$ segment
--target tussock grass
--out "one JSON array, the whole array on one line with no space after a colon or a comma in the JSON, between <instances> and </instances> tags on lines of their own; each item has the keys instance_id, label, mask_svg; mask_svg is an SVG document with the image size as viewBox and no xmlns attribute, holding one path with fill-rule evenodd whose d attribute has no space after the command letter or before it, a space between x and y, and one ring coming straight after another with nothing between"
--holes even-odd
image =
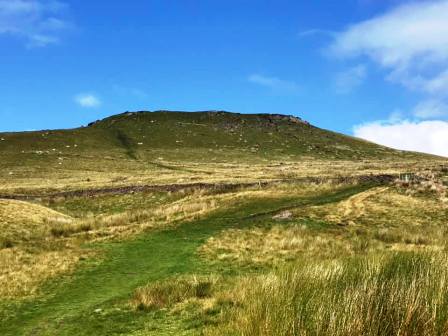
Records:
<instances>
[{"instance_id":1,"label":"tussock grass","mask_svg":"<svg viewBox=\"0 0 448 336\"><path fill-rule=\"evenodd\" d=\"M181 277L173 278L149 284L136 290L133 297L130 302L131 307L138 310L146 310L166 308L190 299L203 299L208 298L213 294L214 287L218 280L218 277L214 276L203 276L191 275Z\"/></svg>"},{"instance_id":2,"label":"tussock grass","mask_svg":"<svg viewBox=\"0 0 448 336\"><path fill-rule=\"evenodd\" d=\"M235 300L241 303L242 307L233 309L228 317L231 321L227 325L209 330L208 335L242 335L246 336L265 335L285 336L304 335L354 336L359 335L448 335L448 260L445 254L431 254L399 253L390 255L382 255L366 258L359 258L323 263L315 263L309 260L299 267L287 269L241 283L235 294Z\"/></svg>"}]
</instances>

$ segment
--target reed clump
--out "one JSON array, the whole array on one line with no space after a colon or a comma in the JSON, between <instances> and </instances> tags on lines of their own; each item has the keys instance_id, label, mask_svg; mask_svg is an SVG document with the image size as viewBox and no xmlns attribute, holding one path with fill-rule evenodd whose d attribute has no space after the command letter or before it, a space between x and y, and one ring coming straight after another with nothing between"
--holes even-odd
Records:
<instances>
[{"instance_id":1,"label":"reed clump","mask_svg":"<svg viewBox=\"0 0 448 336\"><path fill-rule=\"evenodd\" d=\"M402 253L384 254L363 258L359 257L325 263L315 263L311 260L293 268L288 268L260 277L250 282L242 282L243 288L237 288L236 293L241 299L241 308L234 309L225 317L231 321L225 325L209 330L208 335L242 335L246 336L265 335L285 336L308 335L349 336L373 335L377 336L402 335L448 335L448 260L446 254Z\"/></svg>"}]
</instances>

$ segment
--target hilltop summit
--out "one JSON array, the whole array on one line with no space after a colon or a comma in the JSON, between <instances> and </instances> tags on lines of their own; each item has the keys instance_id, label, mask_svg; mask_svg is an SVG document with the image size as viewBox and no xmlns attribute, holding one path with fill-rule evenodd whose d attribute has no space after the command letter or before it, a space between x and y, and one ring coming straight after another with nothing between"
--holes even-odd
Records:
<instances>
[{"instance_id":1,"label":"hilltop summit","mask_svg":"<svg viewBox=\"0 0 448 336\"><path fill-rule=\"evenodd\" d=\"M245 114L220 110L195 111L193 112L178 111L162 110L158 110L154 111L135 111L133 112L127 111L120 114L114 115L101 120L97 120L88 124L88 126L93 126L100 123L119 119L125 117L130 117L142 115L160 115L167 114L167 115L179 117L186 113L192 114L189 116L197 117L201 119L208 117L211 119L217 117L228 117L234 120L238 118L242 119L250 119L269 120L270 122L281 121L288 121L293 123L311 125L306 121L297 116L280 114Z\"/></svg>"}]
</instances>

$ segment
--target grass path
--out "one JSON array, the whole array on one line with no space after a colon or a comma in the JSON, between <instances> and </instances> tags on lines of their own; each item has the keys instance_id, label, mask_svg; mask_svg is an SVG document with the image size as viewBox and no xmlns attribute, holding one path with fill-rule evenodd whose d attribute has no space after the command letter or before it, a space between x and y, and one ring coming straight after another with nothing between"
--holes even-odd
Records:
<instances>
[{"instance_id":1,"label":"grass path","mask_svg":"<svg viewBox=\"0 0 448 336\"><path fill-rule=\"evenodd\" d=\"M177 274L207 271L196 253L197 248L209 237L226 228L252 225L257 220L262 220L263 216L253 217L260 213L269 216L278 209L292 208L304 205L319 205L343 200L367 189L367 186L356 186L314 197L297 199L291 198L265 200L253 199L238 207L220 211L206 218L183 224L176 228L142 234L135 239L116 243L103 244L99 247L106 251L104 260L100 263L86 261L74 275L61 278L46 286L46 294L42 298L16 305L12 304L0 304L0 335L114 335L130 333L142 327L145 314L117 308L124 299L128 298L135 288L148 282L162 279ZM95 309L101 309L101 313L95 313Z\"/></svg>"},{"instance_id":2,"label":"grass path","mask_svg":"<svg viewBox=\"0 0 448 336\"><path fill-rule=\"evenodd\" d=\"M377 187L355 195L349 198L345 201L341 203L341 211L343 214L342 219L347 222L352 222L356 223L356 220L360 218L365 212L365 206L364 202L371 197L387 191L390 187Z\"/></svg>"}]
</instances>

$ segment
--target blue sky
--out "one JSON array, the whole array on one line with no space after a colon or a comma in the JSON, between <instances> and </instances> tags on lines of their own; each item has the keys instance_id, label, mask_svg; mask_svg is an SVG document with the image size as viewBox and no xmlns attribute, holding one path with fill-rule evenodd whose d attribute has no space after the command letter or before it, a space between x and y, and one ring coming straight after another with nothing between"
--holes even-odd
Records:
<instances>
[{"instance_id":1,"label":"blue sky","mask_svg":"<svg viewBox=\"0 0 448 336\"><path fill-rule=\"evenodd\" d=\"M88 1L80 0L0 0L0 131L10 131L76 127L106 116L126 111L168 109L189 111L215 109L247 113L280 113L297 115L320 127L355 135L391 146L448 155L448 1L343 0L339 1L231 0L177 0Z\"/></svg>"}]
</instances>

